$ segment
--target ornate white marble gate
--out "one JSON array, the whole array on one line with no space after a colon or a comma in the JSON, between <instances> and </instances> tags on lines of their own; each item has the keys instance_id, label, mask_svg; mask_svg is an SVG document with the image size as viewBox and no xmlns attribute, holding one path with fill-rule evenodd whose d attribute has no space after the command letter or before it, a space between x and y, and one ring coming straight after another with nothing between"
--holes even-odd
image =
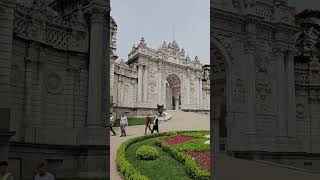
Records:
<instances>
[{"instance_id":1,"label":"ornate white marble gate","mask_svg":"<svg viewBox=\"0 0 320 180\"><path fill-rule=\"evenodd\" d=\"M135 108L141 111L141 115L145 114L148 108L156 109L157 104L163 104L166 109L185 110L203 110L208 107L207 105L209 97L209 93L207 90L203 92L203 84L207 86L207 81L203 82L203 73L202 66L197 56L192 61L185 53L184 49L179 47L176 41L168 43L164 42L160 48L156 49L148 48L143 37L138 45L133 47L128 57L128 61L126 62L115 63L115 73L114 86L115 90L113 93L114 97L118 97L114 99L116 108L120 109L121 107ZM127 97L119 99L118 94L121 94Z\"/></svg>"}]
</instances>

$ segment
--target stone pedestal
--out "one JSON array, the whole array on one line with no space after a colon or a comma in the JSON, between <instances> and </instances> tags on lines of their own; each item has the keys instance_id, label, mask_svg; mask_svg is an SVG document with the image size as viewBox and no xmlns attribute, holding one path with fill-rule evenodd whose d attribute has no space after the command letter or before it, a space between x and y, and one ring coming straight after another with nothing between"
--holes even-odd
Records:
<instances>
[{"instance_id":1,"label":"stone pedestal","mask_svg":"<svg viewBox=\"0 0 320 180\"><path fill-rule=\"evenodd\" d=\"M0 111L0 115L1 119L0 124L0 161L7 161L8 159L9 144L9 140L14 134L15 136L15 132L11 132L10 129L10 109L8 108L1 108Z\"/></svg>"},{"instance_id":2,"label":"stone pedestal","mask_svg":"<svg viewBox=\"0 0 320 180\"><path fill-rule=\"evenodd\" d=\"M175 98L175 110L179 110L179 98Z\"/></svg>"}]
</instances>

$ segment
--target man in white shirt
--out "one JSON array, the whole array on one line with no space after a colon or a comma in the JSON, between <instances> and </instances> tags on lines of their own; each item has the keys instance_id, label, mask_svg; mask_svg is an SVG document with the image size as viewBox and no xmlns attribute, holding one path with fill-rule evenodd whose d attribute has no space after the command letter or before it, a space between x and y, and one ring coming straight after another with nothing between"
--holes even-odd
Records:
<instances>
[{"instance_id":1,"label":"man in white shirt","mask_svg":"<svg viewBox=\"0 0 320 180\"><path fill-rule=\"evenodd\" d=\"M110 113L110 121L109 128L110 126L110 131L113 132L113 136L117 135L116 134L114 130L113 131L113 127L114 121L115 121L112 113Z\"/></svg>"},{"instance_id":2,"label":"man in white shirt","mask_svg":"<svg viewBox=\"0 0 320 180\"><path fill-rule=\"evenodd\" d=\"M128 120L124 113L122 113L120 120L121 135L120 137L126 136L125 127L128 126Z\"/></svg>"},{"instance_id":3,"label":"man in white shirt","mask_svg":"<svg viewBox=\"0 0 320 180\"><path fill-rule=\"evenodd\" d=\"M38 166L37 169L37 173L34 178L34 180L55 180L54 176L46 170L46 164L45 162L41 162Z\"/></svg>"}]
</instances>

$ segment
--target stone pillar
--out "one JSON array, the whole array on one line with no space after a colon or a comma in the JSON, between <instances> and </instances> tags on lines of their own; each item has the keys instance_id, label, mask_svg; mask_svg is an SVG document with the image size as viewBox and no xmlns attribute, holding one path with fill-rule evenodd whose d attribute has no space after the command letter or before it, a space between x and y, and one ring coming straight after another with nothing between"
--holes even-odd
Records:
<instances>
[{"instance_id":1,"label":"stone pillar","mask_svg":"<svg viewBox=\"0 0 320 180\"><path fill-rule=\"evenodd\" d=\"M16 133L11 131L10 130L10 109L8 108L0 108L0 114L1 118L0 125L0 159L1 161L6 160L6 161L8 160L9 148L9 139Z\"/></svg>"},{"instance_id":2,"label":"stone pillar","mask_svg":"<svg viewBox=\"0 0 320 180\"><path fill-rule=\"evenodd\" d=\"M148 99L148 66L144 66L143 81L143 100L145 103Z\"/></svg>"},{"instance_id":3,"label":"stone pillar","mask_svg":"<svg viewBox=\"0 0 320 180\"><path fill-rule=\"evenodd\" d=\"M88 108L87 122L87 126L97 126L101 124L104 120L105 112L102 105L104 100L102 97L104 97L103 92L104 79L105 57L105 53L107 42L104 33L106 33L104 27L104 23L105 19L104 14L105 13L103 8L96 7L92 10L90 34L90 54L89 71Z\"/></svg>"},{"instance_id":4,"label":"stone pillar","mask_svg":"<svg viewBox=\"0 0 320 180\"><path fill-rule=\"evenodd\" d=\"M202 100L203 96L202 93L203 95L202 86L202 79L200 75L199 80L199 108L200 110L203 109L202 104Z\"/></svg>"},{"instance_id":5,"label":"stone pillar","mask_svg":"<svg viewBox=\"0 0 320 180\"><path fill-rule=\"evenodd\" d=\"M0 52L0 119L1 117L0 124L0 160L8 160L9 141L10 137L14 135L14 133L10 131L11 118L10 117L11 110L10 97L10 80L12 51L13 33L14 10L15 6L15 0L10 1L8 0L6 1L2 1L1 6L0 17L0 25L1 23L0 32L0 47L1 45Z\"/></svg>"},{"instance_id":6,"label":"stone pillar","mask_svg":"<svg viewBox=\"0 0 320 180\"><path fill-rule=\"evenodd\" d=\"M143 67L142 65L138 65L138 102L141 102L142 101L143 85L143 81L142 83L143 79Z\"/></svg>"},{"instance_id":7,"label":"stone pillar","mask_svg":"<svg viewBox=\"0 0 320 180\"><path fill-rule=\"evenodd\" d=\"M186 81L186 104L190 105L188 104L190 104L190 84L188 75L190 74L190 70L188 68L187 72Z\"/></svg>"},{"instance_id":8,"label":"stone pillar","mask_svg":"<svg viewBox=\"0 0 320 180\"><path fill-rule=\"evenodd\" d=\"M287 134L286 114L285 111L286 107L286 93L285 91L286 89L285 83L286 84L285 78L286 80L285 67L285 60L284 51L283 53L282 49L275 49L277 62L277 87L278 107L278 135L281 136L286 136Z\"/></svg>"},{"instance_id":9,"label":"stone pillar","mask_svg":"<svg viewBox=\"0 0 320 180\"><path fill-rule=\"evenodd\" d=\"M287 62L286 68L288 85L287 88L287 105L288 111L287 109L288 127L288 136L291 137L295 137L296 135L296 105L295 98L296 100L295 93L295 84L294 61L294 57L295 55L293 51L289 51L287 55L286 64Z\"/></svg>"},{"instance_id":10,"label":"stone pillar","mask_svg":"<svg viewBox=\"0 0 320 180\"><path fill-rule=\"evenodd\" d=\"M179 97L175 97L175 110L179 110Z\"/></svg>"},{"instance_id":11,"label":"stone pillar","mask_svg":"<svg viewBox=\"0 0 320 180\"><path fill-rule=\"evenodd\" d=\"M159 100L158 104L161 105L162 101L162 90L161 92L162 86L162 82L161 84L162 80L162 75L160 71L159 70L158 77L158 82L157 80L158 88L158 102Z\"/></svg>"},{"instance_id":12,"label":"stone pillar","mask_svg":"<svg viewBox=\"0 0 320 180\"><path fill-rule=\"evenodd\" d=\"M255 77L256 72L255 67L255 58L256 48L252 41L248 41L245 45L245 52L247 61L247 65L246 82L248 90L248 105L247 109L249 121L249 133L247 133L252 135L255 134L255 109L256 103L255 105L256 100L256 96Z\"/></svg>"},{"instance_id":13,"label":"stone pillar","mask_svg":"<svg viewBox=\"0 0 320 180\"><path fill-rule=\"evenodd\" d=\"M101 0L91 0L88 6L86 6L86 14L91 16L90 19L90 37L89 62L88 95L88 105L87 120L85 125L81 131L79 137L79 145L81 146L90 147L84 158L84 167L79 176L84 178L93 177L107 177L109 176L108 172L110 159L109 158L109 130L102 125L105 124L107 114L109 111L109 104L105 103L108 102L110 97L110 91L106 86L110 86L110 74L105 71L110 68L110 49L109 45L110 33L110 8L109 1ZM106 149L104 151L100 149Z\"/></svg>"}]
</instances>

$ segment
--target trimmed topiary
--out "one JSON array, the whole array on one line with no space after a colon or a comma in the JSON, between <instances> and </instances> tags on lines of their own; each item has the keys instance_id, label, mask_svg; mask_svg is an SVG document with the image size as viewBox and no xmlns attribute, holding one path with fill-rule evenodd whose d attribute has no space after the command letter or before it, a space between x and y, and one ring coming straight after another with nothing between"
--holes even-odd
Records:
<instances>
[{"instance_id":1,"label":"trimmed topiary","mask_svg":"<svg viewBox=\"0 0 320 180\"><path fill-rule=\"evenodd\" d=\"M140 160L154 160L158 158L159 157L159 153L157 149L154 147L148 145L144 145L140 147L139 147L137 151L136 152L136 157Z\"/></svg>"}]
</instances>

